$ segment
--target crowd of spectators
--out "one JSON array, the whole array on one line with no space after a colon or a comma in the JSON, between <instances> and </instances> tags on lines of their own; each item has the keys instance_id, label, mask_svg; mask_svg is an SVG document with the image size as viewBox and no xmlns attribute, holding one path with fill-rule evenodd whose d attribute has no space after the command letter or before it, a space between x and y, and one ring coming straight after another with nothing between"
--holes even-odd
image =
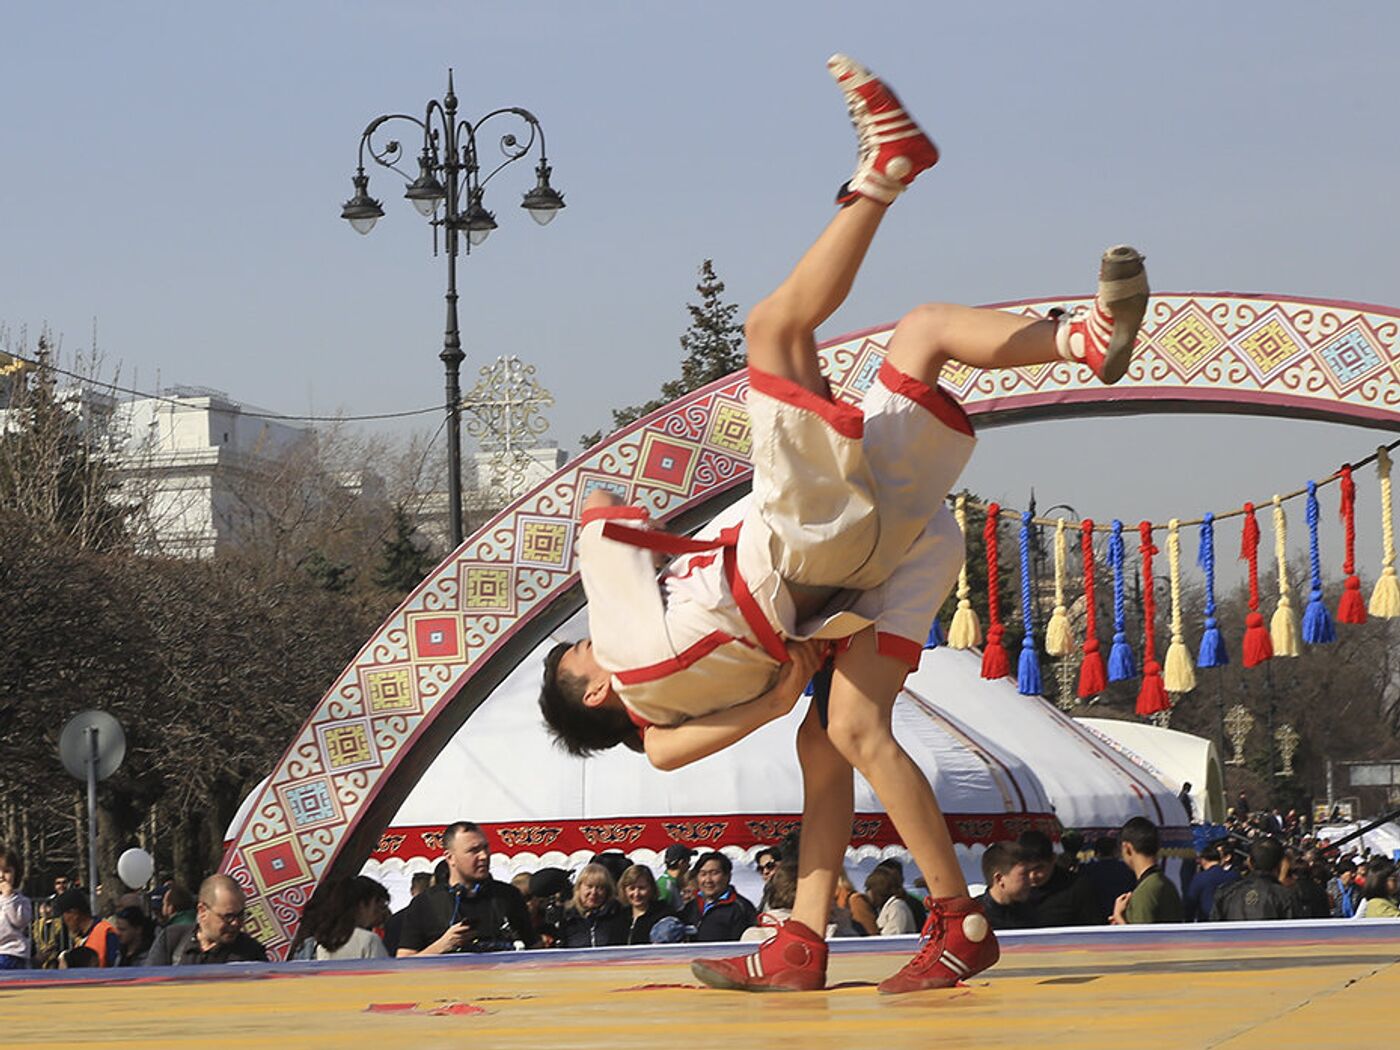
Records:
<instances>
[{"instance_id":1,"label":"crowd of spectators","mask_svg":"<svg viewBox=\"0 0 1400 1050\"><path fill-rule=\"evenodd\" d=\"M687 941L762 941L790 916L797 883L796 836L756 852L753 865L764 886L756 904L735 889L730 856L674 845L665 851L661 875L619 852L601 852L574 874L549 866L502 883L491 875L488 838L476 824L459 820L444 830L444 857L433 872L413 875L409 905L391 914L387 888L362 874L322 884L306 904L290 958L326 960L388 958L532 948L582 948ZM1063 834L1058 853L1050 837L1036 830L987 847L982 854L983 903L990 925L999 930L1113 924L1400 917L1395 860L1324 847L1296 813L1250 812L1243 796L1218 836L1183 860L1179 883L1166 877L1158 828L1143 817L1132 818L1116 833L1086 842L1073 831ZM266 948L243 929L247 902L237 882L225 875L210 875L194 893L167 881L152 895L130 892L94 916L89 891L67 875L53 879L52 894L34 901L24 894L24 862L16 851L0 846L0 969L220 964L267 960ZM918 879L911 893L898 860L879 863L859 887L842 871L830 909L827 937L910 934L920 931L927 915Z\"/></svg>"}]
</instances>

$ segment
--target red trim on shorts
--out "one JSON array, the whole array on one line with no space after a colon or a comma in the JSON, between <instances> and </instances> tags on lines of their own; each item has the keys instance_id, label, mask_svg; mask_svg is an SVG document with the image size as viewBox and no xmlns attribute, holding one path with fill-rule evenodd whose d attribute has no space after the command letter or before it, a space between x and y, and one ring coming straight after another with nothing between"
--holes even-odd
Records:
<instances>
[{"instance_id":1,"label":"red trim on shorts","mask_svg":"<svg viewBox=\"0 0 1400 1050\"><path fill-rule=\"evenodd\" d=\"M735 640L732 636L722 631L713 631L675 656L651 665L624 671L614 672L614 677L625 686L639 684L665 677L683 670L709 654L722 645Z\"/></svg>"},{"instance_id":2,"label":"red trim on shorts","mask_svg":"<svg viewBox=\"0 0 1400 1050\"><path fill-rule=\"evenodd\" d=\"M863 436L864 420L860 409L843 401L820 396L788 378L764 372L749 365L748 374L751 389L797 408L817 414L842 436L858 440Z\"/></svg>"},{"instance_id":3,"label":"red trim on shorts","mask_svg":"<svg viewBox=\"0 0 1400 1050\"><path fill-rule=\"evenodd\" d=\"M877 652L882 655L897 659L906 664L912 669L918 669L923 648L919 642L893 634L876 631Z\"/></svg>"},{"instance_id":4,"label":"red trim on shorts","mask_svg":"<svg viewBox=\"0 0 1400 1050\"><path fill-rule=\"evenodd\" d=\"M780 664L789 661L788 651L782 639L769 622L738 570L736 546L726 546L724 552L725 558L724 567L727 580L741 614L766 653ZM733 531L737 541L737 526Z\"/></svg>"},{"instance_id":5,"label":"red trim on shorts","mask_svg":"<svg viewBox=\"0 0 1400 1050\"><path fill-rule=\"evenodd\" d=\"M940 387L932 386L902 372L885 360L878 371L878 380L891 391L918 403L949 428L969 436L974 436L974 430L970 420L963 408L948 392Z\"/></svg>"},{"instance_id":6,"label":"red trim on shorts","mask_svg":"<svg viewBox=\"0 0 1400 1050\"><path fill-rule=\"evenodd\" d=\"M595 507L584 510L580 519L583 526L597 520L628 519L649 520L649 513L645 508L627 505L616 505L604 507Z\"/></svg>"}]
</instances>

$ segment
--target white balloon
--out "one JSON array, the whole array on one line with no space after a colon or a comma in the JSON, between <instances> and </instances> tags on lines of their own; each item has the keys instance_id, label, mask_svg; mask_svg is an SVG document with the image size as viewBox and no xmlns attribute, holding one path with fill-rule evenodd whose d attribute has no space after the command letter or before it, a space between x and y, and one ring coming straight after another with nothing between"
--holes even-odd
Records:
<instances>
[{"instance_id":1,"label":"white balloon","mask_svg":"<svg viewBox=\"0 0 1400 1050\"><path fill-rule=\"evenodd\" d=\"M131 889L139 889L148 883L154 872L154 861L150 854L139 848L131 848L121 854L117 863L117 872L122 881Z\"/></svg>"}]
</instances>

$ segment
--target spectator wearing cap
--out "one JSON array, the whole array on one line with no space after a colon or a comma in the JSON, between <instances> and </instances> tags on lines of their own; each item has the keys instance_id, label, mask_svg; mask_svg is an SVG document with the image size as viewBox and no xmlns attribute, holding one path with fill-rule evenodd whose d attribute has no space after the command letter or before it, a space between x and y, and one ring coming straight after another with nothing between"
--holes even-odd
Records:
<instances>
[{"instance_id":1,"label":"spectator wearing cap","mask_svg":"<svg viewBox=\"0 0 1400 1050\"><path fill-rule=\"evenodd\" d=\"M1116 899L1111 920L1113 924L1140 924L1177 923L1183 921L1182 901L1176 886L1167 879L1158 866L1160 836L1156 825L1145 817L1133 817L1124 824L1118 836L1122 859L1134 873L1136 880L1134 888Z\"/></svg>"},{"instance_id":2,"label":"spectator wearing cap","mask_svg":"<svg viewBox=\"0 0 1400 1050\"><path fill-rule=\"evenodd\" d=\"M529 916L541 947L554 947L558 942L565 909L572 897L573 889L568 873L558 867L546 867L535 872L529 876L526 899Z\"/></svg>"},{"instance_id":3,"label":"spectator wearing cap","mask_svg":"<svg viewBox=\"0 0 1400 1050\"><path fill-rule=\"evenodd\" d=\"M31 927L33 920L33 909L29 898L20 891L23 880L23 863L17 851L0 846L0 971L28 968L31 954Z\"/></svg>"},{"instance_id":4,"label":"spectator wearing cap","mask_svg":"<svg viewBox=\"0 0 1400 1050\"><path fill-rule=\"evenodd\" d=\"M449 873L448 885L435 885L412 900L405 916L397 948L398 958L451 953L513 950L518 944L532 948L537 942L524 898L512 884L495 880L490 874L490 846L478 824L459 820L444 828L443 847Z\"/></svg>"},{"instance_id":5,"label":"spectator wearing cap","mask_svg":"<svg viewBox=\"0 0 1400 1050\"><path fill-rule=\"evenodd\" d=\"M1209 920L1216 892L1240 880L1239 872L1222 865L1221 849L1218 843L1213 842L1203 846L1198 855L1199 871L1190 881L1183 898L1184 915L1187 922L1204 922Z\"/></svg>"},{"instance_id":6,"label":"spectator wearing cap","mask_svg":"<svg viewBox=\"0 0 1400 1050\"><path fill-rule=\"evenodd\" d=\"M615 946L628 943L630 916L618 900L617 886L608 868L600 863L589 863L575 877L572 900L565 908L560 931L559 947L574 948Z\"/></svg>"},{"instance_id":7,"label":"spectator wearing cap","mask_svg":"<svg viewBox=\"0 0 1400 1050\"><path fill-rule=\"evenodd\" d=\"M697 888L697 896L685 906L680 916L683 923L696 929L695 940L705 942L738 941L745 930L754 924L757 912L753 904L735 891L731 884L732 863L726 855L716 851L702 854L696 863L693 872Z\"/></svg>"},{"instance_id":8,"label":"spectator wearing cap","mask_svg":"<svg viewBox=\"0 0 1400 1050\"><path fill-rule=\"evenodd\" d=\"M55 915L61 918L74 946L85 946L95 953L100 967L113 967L119 964L121 953L121 940L112 925L103 920L94 918L86 891L81 888L70 888L56 898L52 906Z\"/></svg>"},{"instance_id":9,"label":"spectator wearing cap","mask_svg":"<svg viewBox=\"0 0 1400 1050\"><path fill-rule=\"evenodd\" d=\"M268 959L265 947L242 929L246 914L246 898L241 888L229 875L215 874L205 879L199 890L194 924L170 924L156 937L145 964L149 966L168 965L204 965L237 962L264 962Z\"/></svg>"},{"instance_id":10,"label":"spectator wearing cap","mask_svg":"<svg viewBox=\"0 0 1400 1050\"><path fill-rule=\"evenodd\" d=\"M682 900L681 887L695 851L681 844L674 844L667 848L664 855L665 872L657 879L659 899L675 910L681 909L686 902Z\"/></svg>"},{"instance_id":11,"label":"spectator wearing cap","mask_svg":"<svg viewBox=\"0 0 1400 1050\"><path fill-rule=\"evenodd\" d=\"M657 922L663 918L674 915L674 911L658 898L657 882L650 868L637 864L630 867L624 872L618 884L619 897L630 919L630 924L626 943L630 945L651 943L652 932Z\"/></svg>"}]
</instances>

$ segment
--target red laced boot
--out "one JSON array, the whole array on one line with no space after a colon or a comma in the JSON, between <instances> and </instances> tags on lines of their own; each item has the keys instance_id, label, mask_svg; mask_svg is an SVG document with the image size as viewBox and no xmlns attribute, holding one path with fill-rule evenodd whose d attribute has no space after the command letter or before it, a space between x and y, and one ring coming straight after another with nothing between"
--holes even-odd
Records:
<instances>
[{"instance_id":1,"label":"red laced boot","mask_svg":"<svg viewBox=\"0 0 1400 1050\"><path fill-rule=\"evenodd\" d=\"M1087 365L1102 382L1111 385L1121 379L1130 364L1138 332L1146 310L1149 292L1143 255L1125 244L1109 249L1102 257L1098 291L1091 306L1081 306L1062 316L1056 334L1057 349L1063 359Z\"/></svg>"},{"instance_id":2,"label":"red laced boot","mask_svg":"<svg viewBox=\"0 0 1400 1050\"><path fill-rule=\"evenodd\" d=\"M852 121L859 138L859 159L855 173L837 194L837 203L844 205L862 196L887 204L892 202L919 173L935 165L940 156L933 142L908 115L891 90L868 70L845 55L837 54L828 59L828 67L845 96Z\"/></svg>"},{"instance_id":3,"label":"red laced boot","mask_svg":"<svg viewBox=\"0 0 1400 1050\"><path fill-rule=\"evenodd\" d=\"M898 994L920 990L952 987L961 981L987 969L996 963L1000 954L999 945L979 903L968 897L929 900L929 917L922 932L923 942L918 952L902 969L879 985L880 994Z\"/></svg>"},{"instance_id":4,"label":"red laced boot","mask_svg":"<svg viewBox=\"0 0 1400 1050\"><path fill-rule=\"evenodd\" d=\"M776 923L766 915L761 917L760 924L777 926L777 932L753 954L717 960L695 960L691 966L693 974L708 986L728 990L768 992L820 990L825 987L828 949L824 939L802 923L791 921Z\"/></svg>"}]
</instances>

